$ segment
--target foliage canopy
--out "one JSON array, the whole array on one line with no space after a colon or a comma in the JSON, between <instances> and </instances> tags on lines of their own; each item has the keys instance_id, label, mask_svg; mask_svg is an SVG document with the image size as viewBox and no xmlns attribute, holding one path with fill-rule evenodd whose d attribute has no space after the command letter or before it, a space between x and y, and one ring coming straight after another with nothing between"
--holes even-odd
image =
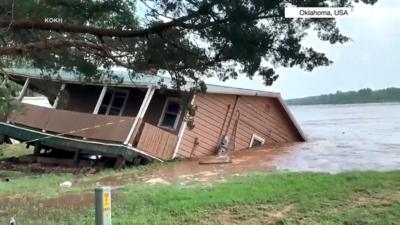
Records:
<instances>
[{"instance_id":1,"label":"foliage canopy","mask_svg":"<svg viewBox=\"0 0 400 225\"><path fill-rule=\"evenodd\" d=\"M284 7L289 6L306 7L351 6L358 1L373 5L378 0L198 0L148 0L144 1L118 0L37 0L33 1L19 0L6 0L0 2L0 51L2 67L16 66L16 62L25 64L48 71L67 70L95 79L99 78L101 74L108 73L115 65L130 69L133 76L137 72L150 71L169 74L176 82L178 88L188 80L201 84L204 77L214 76L224 80L237 77L239 73L245 73L248 77L261 76L266 85L271 85L278 77L273 68L278 66L291 67L298 66L309 72L319 66L326 66L332 63L324 53L319 52L308 46L303 46L303 41L310 30L314 30L319 39L333 44L346 42L350 39L340 32L334 19L290 19L284 17ZM62 18L62 23L46 22L46 18ZM140 21L138 15L145 13L144 19Z\"/></svg>"}]
</instances>

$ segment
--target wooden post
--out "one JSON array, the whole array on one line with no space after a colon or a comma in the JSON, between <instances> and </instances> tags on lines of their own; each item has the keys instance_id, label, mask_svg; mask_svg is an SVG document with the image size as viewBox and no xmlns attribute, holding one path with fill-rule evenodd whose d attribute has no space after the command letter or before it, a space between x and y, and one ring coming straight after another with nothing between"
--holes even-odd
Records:
<instances>
[{"instance_id":1,"label":"wooden post","mask_svg":"<svg viewBox=\"0 0 400 225\"><path fill-rule=\"evenodd\" d=\"M171 159L174 159L176 156L179 149L179 146L183 137L184 132L187 126L187 122L185 121L184 120L181 126L178 134L178 138L173 154ZM191 100L191 103L189 104L193 105L195 97L195 95L194 94ZM185 117L187 113L186 111L184 117Z\"/></svg>"},{"instance_id":2,"label":"wooden post","mask_svg":"<svg viewBox=\"0 0 400 225\"><path fill-rule=\"evenodd\" d=\"M195 150L200 143L199 142L197 136L194 140L193 146L190 154L189 158L192 158L192 156L195 151Z\"/></svg>"},{"instance_id":3,"label":"wooden post","mask_svg":"<svg viewBox=\"0 0 400 225\"><path fill-rule=\"evenodd\" d=\"M59 103L60 96L63 90L65 89L66 85L67 84L63 83L60 88L58 93L57 94L57 95L52 107L55 109L58 107L58 103Z\"/></svg>"},{"instance_id":4,"label":"wooden post","mask_svg":"<svg viewBox=\"0 0 400 225\"><path fill-rule=\"evenodd\" d=\"M107 87L108 89L107 85L104 85L100 94L94 110L93 113L94 114L98 114L98 112L103 101L105 95L107 91Z\"/></svg>"},{"instance_id":5,"label":"wooden post","mask_svg":"<svg viewBox=\"0 0 400 225\"><path fill-rule=\"evenodd\" d=\"M116 169L120 169L124 167L126 163L124 156L120 155L119 154L116 158L115 164L114 164L113 168Z\"/></svg>"},{"instance_id":6,"label":"wooden post","mask_svg":"<svg viewBox=\"0 0 400 225\"><path fill-rule=\"evenodd\" d=\"M150 86L147 91L145 96L142 102L141 106L137 115L133 123L125 141L124 144L127 145L131 146L131 142L130 144L129 142L133 135L139 121L140 120L142 120L146 112L152 98L154 94L156 88L152 86Z\"/></svg>"},{"instance_id":7,"label":"wooden post","mask_svg":"<svg viewBox=\"0 0 400 225\"><path fill-rule=\"evenodd\" d=\"M40 155L41 149L41 145L39 141L36 141L34 147L33 154L36 156Z\"/></svg>"},{"instance_id":8,"label":"wooden post","mask_svg":"<svg viewBox=\"0 0 400 225\"><path fill-rule=\"evenodd\" d=\"M142 120L144 119L142 118L138 118L138 120L134 128L132 133L131 138L134 137L135 137L133 141L135 142L136 138L137 140L138 142L139 140L137 135L140 131L141 126L143 126L144 125ZM133 144L129 142L128 144L131 146Z\"/></svg>"},{"instance_id":9,"label":"wooden post","mask_svg":"<svg viewBox=\"0 0 400 225\"><path fill-rule=\"evenodd\" d=\"M74 155L73 162L74 164L78 164L79 163L81 150L79 149L77 150L76 150Z\"/></svg>"},{"instance_id":10,"label":"wooden post","mask_svg":"<svg viewBox=\"0 0 400 225\"><path fill-rule=\"evenodd\" d=\"M1 134L0 137L0 144L3 144L5 142L6 138L6 136Z\"/></svg>"},{"instance_id":11,"label":"wooden post","mask_svg":"<svg viewBox=\"0 0 400 225\"><path fill-rule=\"evenodd\" d=\"M27 78L25 81L24 85L18 97L17 96L17 101L21 102L25 95L29 85L30 79L31 78Z\"/></svg>"},{"instance_id":12,"label":"wooden post","mask_svg":"<svg viewBox=\"0 0 400 225\"><path fill-rule=\"evenodd\" d=\"M220 143L221 145L222 139L222 134L224 130L225 126L229 111L230 111L231 104L230 103L227 107L227 110L224 118L224 122L223 123L219 134L218 137L216 145L216 151L218 150Z\"/></svg>"}]
</instances>

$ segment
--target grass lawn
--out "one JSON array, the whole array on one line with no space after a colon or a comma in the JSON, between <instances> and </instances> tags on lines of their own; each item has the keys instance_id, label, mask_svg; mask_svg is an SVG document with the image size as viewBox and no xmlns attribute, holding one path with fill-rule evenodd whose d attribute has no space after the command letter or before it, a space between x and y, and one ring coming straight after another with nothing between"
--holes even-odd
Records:
<instances>
[{"instance_id":1,"label":"grass lawn","mask_svg":"<svg viewBox=\"0 0 400 225\"><path fill-rule=\"evenodd\" d=\"M3 144L5 145L0 145L0 158L18 157L19 156L23 155L32 154L32 150L27 149L24 144Z\"/></svg>"},{"instance_id":2,"label":"grass lawn","mask_svg":"<svg viewBox=\"0 0 400 225\"><path fill-rule=\"evenodd\" d=\"M226 182L216 184L210 187L182 187L175 185L167 185L151 186L132 182L126 183L120 188L113 191L112 211L113 215L113 224L347 224L351 225L366 224L400 224L400 171L391 172L351 172L332 175L321 173L291 173L253 174L241 177L231 178ZM66 174L33 176L28 175L15 177L12 183L0 183L0 224L6 224L10 217L16 214L20 224L94 224L93 195L93 188L100 177L114 176L127 173L145 173L143 169L132 168L127 170L115 171L108 171L89 177ZM78 185L70 190L60 190L58 183L66 178L71 179ZM83 200L76 197L82 196ZM53 196L49 200L48 195Z\"/></svg>"},{"instance_id":3,"label":"grass lawn","mask_svg":"<svg viewBox=\"0 0 400 225\"><path fill-rule=\"evenodd\" d=\"M58 197L75 192L80 192L88 189L92 190L102 178L113 177L123 175L130 175L134 176L143 173L144 169L150 167L157 167L162 165L154 163L146 167L142 166L129 168L120 170L106 169L97 174L93 175L78 174L76 175L69 173L43 173L45 174L34 173L27 169L26 171L18 171L0 170L0 180L8 178L12 181L0 183L0 197L5 196L11 197L16 196L33 195L38 198ZM3 158L15 157L25 155L32 154L32 150L26 149L24 145L0 145L0 160ZM60 183L65 181L70 181L75 185L67 190L61 190L58 188Z\"/></svg>"},{"instance_id":4,"label":"grass lawn","mask_svg":"<svg viewBox=\"0 0 400 225\"><path fill-rule=\"evenodd\" d=\"M181 188L169 186L155 188L129 186L124 189L122 200L116 203L114 209L114 219L117 224L133 224L133 222L140 224L228 224L400 224L400 172L379 173L375 172L365 172L363 173L345 173L337 175L332 175L317 173L296 173L267 175L255 175L234 179L228 182L209 187Z\"/></svg>"}]
</instances>

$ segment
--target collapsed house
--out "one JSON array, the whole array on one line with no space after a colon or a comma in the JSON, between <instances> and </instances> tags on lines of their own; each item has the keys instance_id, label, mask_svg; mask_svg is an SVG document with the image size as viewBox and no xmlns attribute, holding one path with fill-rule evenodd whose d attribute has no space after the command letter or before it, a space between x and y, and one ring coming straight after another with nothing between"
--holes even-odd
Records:
<instances>
[{"instance_id":1,"label":"collapsed house","mask_svg":"<svg viewBox=\"0 0 400 225\"><path fill-rule=\"evenodd\" d=\"M193 95L186 90L177 91L170 80L163 77L147 75L140 75L131 80L127 73L116 74L122 79L118 82L103 79L99 81L83 81L77 75L62 71L51 78L40 75L40 71L33 69L12 69L7 72L9 79L23 86L18 98L20 102L28 89L46 96L52 104L52 108L25 104L7 118L0 122L0 134L35 146L36 153L43 149L59 150L74 152L77 158L79 154L100 155L113 158L120 157L130 162L139 157L158 160L170 160L177 157L186 158L196 158L216 154L222 142L228 137L227 150L232 151L270 144L305 141L304 135L281 97L278 93L245 89L214 85L207 85L207 92ZM187 108L183 105L185 101L190 102L197 108L194 117L194 128L187 125Z\"/></svg>"}]
</instances>

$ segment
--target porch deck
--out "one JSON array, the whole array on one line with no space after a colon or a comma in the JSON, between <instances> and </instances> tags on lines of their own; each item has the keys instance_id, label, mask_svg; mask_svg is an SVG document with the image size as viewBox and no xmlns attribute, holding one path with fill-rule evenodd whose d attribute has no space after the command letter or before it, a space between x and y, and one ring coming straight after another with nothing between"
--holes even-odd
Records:
<instances>
[{"instance_id":1,"label":"porch deck","mask_svg":"<svg viewBox=\"0 0 400 225\"><path fill-rule=\"evenodd\" d=\"M40 144L52 148L74 151L79 150L88 154L99 154L113 157L120 155L124 156L126 160L130 160L139 155L144 155L151 158L165 160L171 159L177 140L177 136L169 132L145 122L142 122L136 136L131 138L128 145L123 145L135 119L134 117L130 117L101 115L48 108L27 104L23 104L22 108L8 118L6 123L4 122L0 123L0 134L2 134L21 141L30 142L40 141Z\"/></svg>"}]
</instances>

